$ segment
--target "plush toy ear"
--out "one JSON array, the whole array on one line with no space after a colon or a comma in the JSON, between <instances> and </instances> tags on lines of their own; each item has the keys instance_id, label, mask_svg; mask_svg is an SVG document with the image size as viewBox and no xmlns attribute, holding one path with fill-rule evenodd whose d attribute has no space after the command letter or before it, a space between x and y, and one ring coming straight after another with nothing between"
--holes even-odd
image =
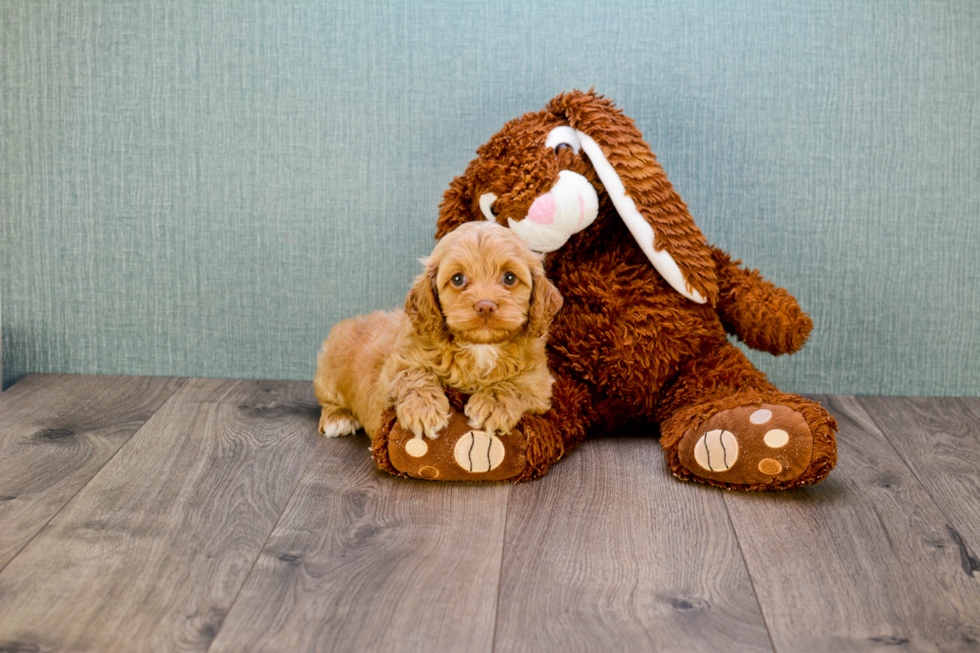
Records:
<instances>
[{"instance_id":1,"label":"plush toy ear","mask_svg":"<svg viewBox=\"0 0 980 653\"><path fill-rule=\"evenodd\" d=\"M719 295L713 259L705 239L691 217L685 204L673 188L652 152L631 119L625 116L608 100L592 92L573 91L556 97L549 105L548 111L564 119L577 133L583 151L588 157L620 216L654 267L673 288L693 302L715 304Z\"/></svg>"},{"instance_id":2,"label":"plush toy ear","mask_svg":"<svg viewBox=\"0 0 980 653\"><path fill-rule=\"evenodd\" d=\"M543 269L540 265L532 267L532 291L528 313L527 330L531 337L537 338L546 334L555 316L563 304L563 297L553 283L546 278Z\"/></svg>"},{"instance_id":3,"label":"plush toy ear","mask_svg":"<svg viewBox=\"0 0 980 653\"><path fill-rule=\"evenodd\" d=\"M464 177L455 177L445 193L439 207L439 217L437 223L437 229L436 238L439 239L465 222L473 219L473 199L465 181Z\"/></svg>"},{"instance_id":4,"label":"plush toy ear","mask_svg":"<svg viewBox=\"0 0 980 653\"><path fill-rule=\"evenodd\" d=\"M445 332L445 323L438 297L436 282L436 276L437 268L426 259L421 259L426 266L426 271L418 276L413 287L406 298L405 307L405 313L410 319L416 332L421 335L437 335Z\"/></svg>"}]
</instances>

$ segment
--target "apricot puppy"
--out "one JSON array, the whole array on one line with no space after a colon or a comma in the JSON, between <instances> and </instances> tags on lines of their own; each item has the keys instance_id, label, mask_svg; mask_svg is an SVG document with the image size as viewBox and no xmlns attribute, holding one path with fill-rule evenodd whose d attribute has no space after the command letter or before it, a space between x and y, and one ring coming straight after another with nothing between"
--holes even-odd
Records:
<instances>
[{"instance_id":1,"label":"apricot puppy","mask_svg":"<svg viewBox=\"0 0 980 653\"><path fill-rule=\"evenodd\" d=\"M545 276L541 260L514 232L491 221L465 223L439 241L406 299L404 311L379 312L343 321L334 327L320 350L314 384L315 393L322 408L318 431L329 437L351 434L362 426L374 440L384 408L395 406L399 424L419 437L436 438L448 424L451 412L443 387L452 387L471 396L464 410L472 428L504 434L513 431L524 412L543 413L550 409L552 379L545 355L546 332L563 301L559 292Z\"/></svg>"}]
</instances>

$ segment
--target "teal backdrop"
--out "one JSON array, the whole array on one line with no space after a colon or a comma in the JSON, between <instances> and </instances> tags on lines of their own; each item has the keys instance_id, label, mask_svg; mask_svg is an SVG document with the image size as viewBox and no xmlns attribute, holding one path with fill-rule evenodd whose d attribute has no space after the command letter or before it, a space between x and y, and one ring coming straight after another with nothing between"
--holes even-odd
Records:
<instances>
[{"instance_id":1,"label":"teal backdrop","mask_svg":"<svg viewBox=\"0 0 980 653\"><path fill-rule=\"evenodd\" d=\"M539 108L562 90L597 88L633 117L708 238L791 291L813 317L817 328L805 350L790 358L752 357L782 389L796 392L925 395L978 395L980 385L980 3L923 1L713 2L361 0L357 2L1 1L0 6L0 304L4 386L33 371L297 379L312 378L318 345L335 322L358 313L399 306L430 248L440 195L484 141L508 119Z\"/></svg>"}]
</instances>

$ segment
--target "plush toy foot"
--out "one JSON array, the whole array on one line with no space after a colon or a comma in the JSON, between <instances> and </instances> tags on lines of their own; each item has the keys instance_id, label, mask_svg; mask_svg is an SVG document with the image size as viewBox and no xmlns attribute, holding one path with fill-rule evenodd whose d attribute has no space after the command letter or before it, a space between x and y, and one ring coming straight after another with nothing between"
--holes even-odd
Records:
<instances>
[{"instance_id":1,"label":"plush toy foot","mask_svg":"<svg viewBox=\"0 0 980 653\"><path fill-rule=\"evenodd\" d=\"M836 463L835 420L820 405L797 396L779 394L766 397L757 396L744 403L747 397L732 397L684 411L663 423L662 443L670 470L680 478L732 489L749 490L786 489L822 481Z\"/></svg>"},{"instance_id":2,"label":"plush toy foot","mask_svg":"<svg viewBox=\"0 0 980 653\"><path fill-rule=\"evenodd\" d=\"M377 466L392 474L428 480L451 481L521 481L539 477L565 452L560 440L556 442L549 425L542 417L525 415L514 431L508 434L498 434L472 429L463 411L468 397L451 389L446 392L453 412L448 427L441 431L437 439L415 437L413 433L400 427L392 408L385 412L379 431L370 448Z\"/></svg>"},{"instance_id":3,"label":"plush toy foot","mask_svg":"<svg viewBox=\"0 0 980 653\"><path fill-rule=\"evenodd\" d=\"M397 421L393 426L388 438L388 456L393 467L409 476L429 480L462 481L494 481L507 480L520 475L526 465L526 441L517 429L509 434L496 434L469 427L467 417L462 413L454 411L449 424L439 435L438 439L417 438L411 432L401 428Z\"/></svg>"}]
</instances>

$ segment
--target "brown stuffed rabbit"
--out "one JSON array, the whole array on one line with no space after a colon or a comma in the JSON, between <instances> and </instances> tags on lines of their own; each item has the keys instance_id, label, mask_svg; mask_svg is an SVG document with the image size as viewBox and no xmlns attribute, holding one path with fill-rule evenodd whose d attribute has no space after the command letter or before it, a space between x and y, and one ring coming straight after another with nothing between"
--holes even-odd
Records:
<instances>
[{"instance_id":1,"label":"brown stuffed rabbit","mask_svg":"<svg viewBox=\"0 0 980 653\"><path fill-rule=\"evenodd\" d=\"M660 443L671 471L681 478L734 489L786 489L823 480L836 463L835 420L819 403L779 391L726 338L727 330L751 347L778 355L799 350L813 326L792 297L713 246L709 246L631 119L598 94L575 91L555 97L545 109L510 121L481 148L462 176L454 179L441 204L437 238L467 221L492 220L511 228L535 250L546 254L545 270L564 297L564 306L553 322L548 341L549 364L555 379L552 409L543 416L525 415L515 432L493 444L506 463L492 479L528 480L546 472L565 452L591 434L637 424L660 423ZM393 473L432 479L426 461L408 460L399 447L406 438L389 409L372 450L379 466ZM444 434L445 446L477 439L461 420L456 432ZM476 471L458 470L453 479L490 480L488 464ZM457 411L465 405L466 396L449 393Z\"/></svg>"}]
</instances>

